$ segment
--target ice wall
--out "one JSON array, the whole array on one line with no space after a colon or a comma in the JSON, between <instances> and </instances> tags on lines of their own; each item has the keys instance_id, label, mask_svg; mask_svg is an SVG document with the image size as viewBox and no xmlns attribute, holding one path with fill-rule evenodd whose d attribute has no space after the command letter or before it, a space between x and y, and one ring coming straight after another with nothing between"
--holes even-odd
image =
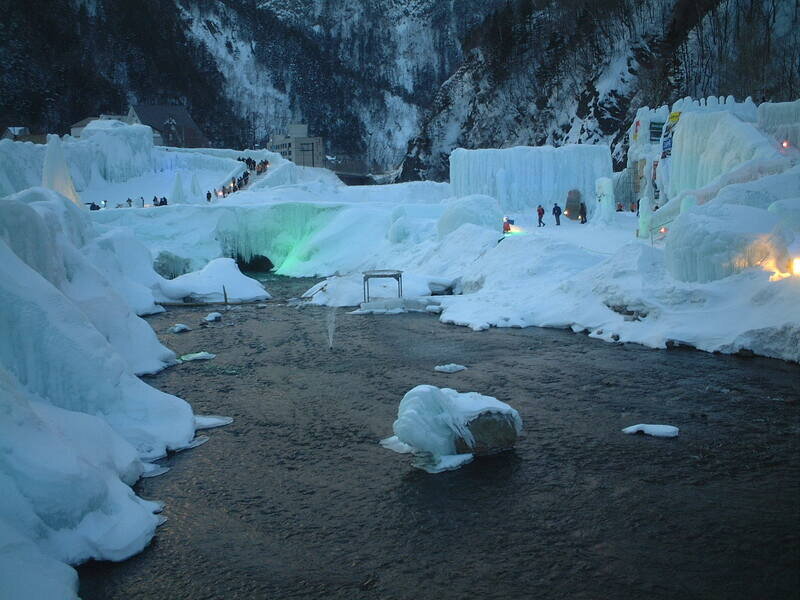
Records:
<instances>
[{"instance_id":1,"label":"ice wall","mask_svg":"<svg viewBox=\"0 0 800 600\"><path fill-rule=\"evenodd\" d=\"M739 167L749 164L783 159L775 145L751 124L742 121L728 112L716 112L708 114L697 112L682 115L677 125L674 136L668 190L669 199L676 198L683 192L704 187L719 177Z\"/></svg>"},{"instance_id":2,"label":"ice wall","mask_svg":"<svg viewBox=\"0 0 800 600\"><path fill-rule=\"evenodd\" d=\"M665 255L667 268L675 280L702 283L722 279L751 267L758 267L768 263L781 265L788 262L788 245L792 240L779 228L779 219L768 211L742 205L726 204L713 204L694 208L686 213L681 214L671 226L666 243Z\"/></svg>"},{"instance_id":3,"label":"ice wall","mask_svg":"<svg viewBox=\"0 0 800 600\"><path fill-rule=\"evenodd\" d=\"M63 154L76 190L80 192L92 185L100 185L110 182L119 183L151 171L155 165L152 141L152 129L142 125L129 125L109 121L108 123L118 123L119 127L87 129L85 138L78 140L66 135L61 143ZM42 145L3 140L0 144L0 197L8 195L41 184L45 163L46 147ZM52 168L48 168L48 173L55 173ZM63 173L59 167L58 173Z\"/></svg>"},{"instance_id":4,"label":"ice wall","mask_svg":"<svg viewBox=\"0 0 800 600\"><path fill-rule=\"evenodd\" d=\"M557 148L549 146L475 150L455 149L450 156L450 179L455 197L476 194L484 194L497 199L503 211L510 213L530 212L540 203L549 208L555 202L565 203L568 192L573 189L579 190L591 216L594 209L595 180L600 177L612 177L612 164L609 147L602 145L570 145Z\"/></svg>"},{"instance_id":5,"label":"ice wall","mask_svg":"<svg viewBox=\"0 0 800 600\"><path fill-rule=\"evenodd\" d=\"M764 103L758 106L758 127L763 131L773 137L779 142L788 142L790 147L785 150L793 149L795 153L800 146L800 99L792 102L774 103Z\"/></svg>"}]
</instances>

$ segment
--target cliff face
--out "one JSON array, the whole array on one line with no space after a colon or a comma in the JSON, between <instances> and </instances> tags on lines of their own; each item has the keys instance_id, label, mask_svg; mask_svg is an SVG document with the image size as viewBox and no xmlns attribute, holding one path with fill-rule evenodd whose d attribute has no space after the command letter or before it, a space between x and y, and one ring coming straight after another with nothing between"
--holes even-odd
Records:
<instances>
[{"instance_id":1,"label":"cliff face","mask_svg":"<svg viewBox=\"0 0 800 600\"><path fill-rule=\"evenodd\" d=\"M0 124L66 132L69 124L91 114L124 112L130 102L182 102L215 144L247 147L284 128L289 121L307 121L313 133L326 137L329 153L361 160L365 168L381 171L398 167L401 179L445 178L451 148L602 141L611 144L617 161L624 157L623 136L637 105L666 103L685 95L757 95L756 99L783 100L800 96L800 0L612 0L602 3L586 0L505 0L497 3L474 0L363 0L352 2L306 0L36 0L27 3L6 1L0 36Z\"/></svg>"}]
</instances>

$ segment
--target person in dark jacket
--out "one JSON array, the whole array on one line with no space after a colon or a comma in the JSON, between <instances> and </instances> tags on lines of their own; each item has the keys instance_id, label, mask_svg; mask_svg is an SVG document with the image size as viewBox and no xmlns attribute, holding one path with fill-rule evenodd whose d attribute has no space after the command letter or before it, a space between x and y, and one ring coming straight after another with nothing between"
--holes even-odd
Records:
<instances>
[{"instance_id":1,"label":"person in dark jacket","mask_svg":"<svg viewBox=\"0 0 800 600\"><path fill-rule=\"evenodd\" d=\"M207 202L211 202L212 196L211 192L209 191L208 190L206 196Z\"/></svg>"},{"instance_id":2,"label":"person in dark jacket","mask_svg":"<svg viewBox=\"0 0 800 600\"><path fill-rule=\"evenodd\" d=\"M543 221L543 217L545 213L545 211L541 204L537 206L538 226L539 227L543 227L546 225Z\"/></svg>"},{"instance_id":3,"label":"person in dark jacket","mask_svg":"<svg viewBox=\"0 0 800 600\"><path fill-rule=\"evenodd\" d=\"M579 208L579 219L581 224L586 224L587 220L586 216L587 210L586 206L584 202L581 202Z\"/></svg>"},{"instance_id":4,"label":"person in dark jacket","mask_svg":"<svg viewBox=\"0 0 800 600\"><path fill-rule=\"evenodd\" d=\"M553 208L552 210L552 214L554 215L557 227L558 226L560 226L560 217L562 213L561 209L557 203L555 203Z\"/></svg>"}]
</instances>

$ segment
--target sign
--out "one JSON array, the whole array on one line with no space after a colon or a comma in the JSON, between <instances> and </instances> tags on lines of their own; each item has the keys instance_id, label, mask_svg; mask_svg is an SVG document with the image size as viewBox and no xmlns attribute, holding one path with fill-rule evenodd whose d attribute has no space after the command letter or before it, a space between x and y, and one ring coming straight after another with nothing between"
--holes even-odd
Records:
<instances>
[{"instance_id":1,"label":"sign","mask_svg":"<svg viewBox=\"0 0 800 600\"><path fill-rule=\"evenodd\" d=\"M671 152L675 127L679 121L681 113L679 112L671 112L663 133L662 144L662 151L661 158L664 159L671 156Z\"/></svg>"}]
</instances>

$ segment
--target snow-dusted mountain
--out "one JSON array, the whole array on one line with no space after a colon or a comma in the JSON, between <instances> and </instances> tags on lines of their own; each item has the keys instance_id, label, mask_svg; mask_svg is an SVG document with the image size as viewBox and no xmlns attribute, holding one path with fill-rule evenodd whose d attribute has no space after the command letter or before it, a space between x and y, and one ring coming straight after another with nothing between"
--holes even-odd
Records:
<instances>
[{"instance_id":1,"label":"snow-dusted mountain","mask_svg":"<svg viewBox=\"0 0 800 600\"><path fill-rule=\"evenodd\" d=\"M130 102L176 102L185 104L212 141L225 146L248 146L282 129L290 121L307 121L313 133L326 137L329 153L359 159L367 169L385 171L401 166L402 179L446 178L448 154L453 147L502 147L507 145L603 141L612 144L617 160L623 157L622 136L638 105L669 102L685 95L757 95L757 100L793 98L800 94L800 1L756 0L510 0L486 2L475 0L220 0L52 0L39 11L31 3L11 2L0 30L0 123L66 132L69 124L92 114L122 112Z\"/></svg>"}]
</instances>

